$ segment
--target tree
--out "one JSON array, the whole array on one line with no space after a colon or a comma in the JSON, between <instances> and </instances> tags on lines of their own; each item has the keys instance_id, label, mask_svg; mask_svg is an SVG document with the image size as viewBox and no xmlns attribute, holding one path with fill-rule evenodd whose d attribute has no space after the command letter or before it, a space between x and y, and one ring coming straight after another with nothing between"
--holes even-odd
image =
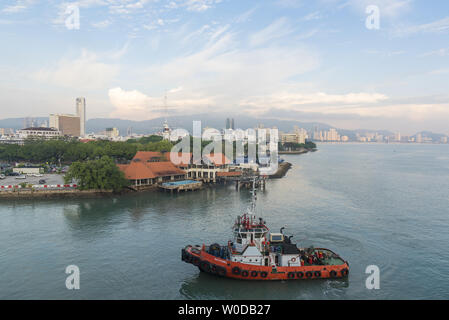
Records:
<instances>
[{"instance_id":1,"label":"tree","mask_svg":"<svg viewBox=\"0 0 449 320\"><path fill-rule=\"evenodd\" d=\"M97 160L82 161L84 162L77 161L72 164L64 178L66 183L70 183L74 178L77 182L79 190L90 190L94 189L105 190L112 190L116 192L120 191L130 183L128 181L111 158L107 156L104 156Z\"/></svg>"}]
</instances>

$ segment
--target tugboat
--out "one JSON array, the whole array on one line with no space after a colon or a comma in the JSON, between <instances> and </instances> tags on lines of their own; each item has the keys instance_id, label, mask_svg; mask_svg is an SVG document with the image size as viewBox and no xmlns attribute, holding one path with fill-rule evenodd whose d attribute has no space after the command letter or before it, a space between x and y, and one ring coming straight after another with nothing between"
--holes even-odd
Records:
<instances>
[{"instance_id":1,"label":"tugboat","mask_svg":"<svg viewBox=\"0 0 449 320\"><path fill-rule=\"evenodd\" d=\"M291 242L292 236L284 235L282 227L279 233L272 233L262 218L257 219L254 214L256 193L253 186L253 201L249 212L237 217L233 227L234 236L233 240L222 246L216 243L209 245L195 246L189 245L182 249L182 260L196 266L203 272L225 277L244 280L290 280L336 278L347 277L349 272L349 264L338 255L329 249L312 247L302 248Z\"/></svg>"}]
</instances>

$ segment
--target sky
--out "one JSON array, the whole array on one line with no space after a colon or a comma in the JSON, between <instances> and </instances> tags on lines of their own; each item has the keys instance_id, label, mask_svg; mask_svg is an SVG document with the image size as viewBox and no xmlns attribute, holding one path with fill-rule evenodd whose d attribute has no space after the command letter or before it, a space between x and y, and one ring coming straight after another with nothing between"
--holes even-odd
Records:
<instances>
[{"instance_id":1,"label":"sky","mask_svg":"<svg viewBox=\"0 0 449 320\"><path fill-rule=\"evenodd\" d=\"M0 8L0 118L32 116L47 116L51 113L74 113L76 96L86 97L88 118L115 118L143 120L169 115L208 113L226 114L238 121L238 115L328 123L338 128L400 131L403 135L425 130L449 134L449 2L445 0L270 0L81 0L77 1L1 0Z\"/></svg>"}]
</instances>

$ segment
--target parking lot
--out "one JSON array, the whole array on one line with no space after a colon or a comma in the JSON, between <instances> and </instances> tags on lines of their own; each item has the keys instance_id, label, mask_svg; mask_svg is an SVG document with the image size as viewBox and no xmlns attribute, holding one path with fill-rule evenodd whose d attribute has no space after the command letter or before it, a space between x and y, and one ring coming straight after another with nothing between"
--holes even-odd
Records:
<instances>
[{"instance_id":1,"label":"parking lot","mask_svg":"<svg viewBox=\"0 0 449 320\"><path fill-rule=\"evenodd\" d=\"M26 179L18 179L17 180L15 176L8 176L4 179L0 179L0 185L19 185L23 183L35 185L39 185L39 180L46 180L45 184L50 185L64 184L64 179L63 175L57 174L43 174L43 176L41 177L27 176Z\"/></svg>"}]
</instances>

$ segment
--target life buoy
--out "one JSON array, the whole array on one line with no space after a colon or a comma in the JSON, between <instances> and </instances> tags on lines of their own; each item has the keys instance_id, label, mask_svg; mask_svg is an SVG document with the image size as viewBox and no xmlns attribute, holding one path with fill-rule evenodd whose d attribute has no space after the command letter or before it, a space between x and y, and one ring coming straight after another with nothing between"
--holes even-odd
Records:
<instances>
[{"instance_id":1,"label":"life buoy","mask_svg":"<svg viewBox=\"0 0 449 320\"><path fill-rule=\"evenodd\" d=\"M335 270L331 270L330 272L330 276L334 278L337 276L337 272Z\"/></svg>"},{"instance_id":2,"label":"life buoy","mask_svg":"<svg viewBox=\"0 0 449 320\"><path fill-rule=\"evenodd\" d=\"M245 270L242 270L241 272L241 276L246 277L249 275L249 271Z\"/></svg>"},{"instance_id":3,"label":"life buoy","mask_svg":"<svg viewBox=\"0 0 449 320\"><path fill-rule=\"evenodd\" d=\"M304 277L304 273L300 271L301 272L296 272L296 276L299 278L303 278Z\"/></svg>"},{"instance_id":4,"label":"life buoy","mask_svg":"<svg viewBox=\"0 0 449 320\"><path fill-rule=\"evenodd\" d=\"M236 266L237 267L232 268L232 273L235 275L240 275L241 271L241 270L240 268Z\"/></svg>"},{"instance_id":5,"label":"life buoy","mask_svg":"<svg viewBox=\"0 0 449 320\"><path fill-rule=\"evenodd\" d=\"M317 278L321 277L321 272L319 271L315 271L314 274L315 277Z\"/></svg>"},{"instance_id":6,"label":"life buoy","mask_svg":"<svg viewBox=\"0 0 449 320\"><path fill-rule=\"evenodd\" d=\"M287 276L289 279L293 279L295 277L295 273L293 272L289 272Z\"/></svg>"},{"instance_id":7,"label":"life buoy","mask_svg":"<svg viewBox=\"0 0 449 320\"><path fill-rule=\"evenodd\" d=\"M254 270L253 271L252 270L250 274L251 276L252 277L257 277L258 275L258 271Z\"/></svg>"},{"instance_id":8,"label":"life buoy","mask_svg":"<svg viewBox=\"0 0 449 320\"><path fill-rule=\"evenodd\" d=\"M292 258L291 261L294 262L296 261L296 258Z\"/></svg>"},{"instance_id":9,"label":"life buoy","mask_svg":"<svg viewBox=\"0 0 449 320\"><path fill-rule=\"evenodd\" d=\"M264 271L263 270L260 274L262 278L266 278L268 276L268 272Z\"/></svg>"},{"instance_id":10,"label":"life buoy","mask_svg":"<svg viewBox=\"0 0 449 320\"><path fill-rule=\"evenodd\" d=\"M348 275L348 269L346 268L342 269L341 272L342 276L344 276Z\"/></svg>"},{"instance_id":11,"label":"life buoy","mask_svg":"<svg viewBox=\"0 0 449 320\"><path fill-rule=\"evenodd\" d=\"M307 278L311 278L313 274L311 271L307 271L305 275L306 275Z\"/></svg>"}]
</instances>

